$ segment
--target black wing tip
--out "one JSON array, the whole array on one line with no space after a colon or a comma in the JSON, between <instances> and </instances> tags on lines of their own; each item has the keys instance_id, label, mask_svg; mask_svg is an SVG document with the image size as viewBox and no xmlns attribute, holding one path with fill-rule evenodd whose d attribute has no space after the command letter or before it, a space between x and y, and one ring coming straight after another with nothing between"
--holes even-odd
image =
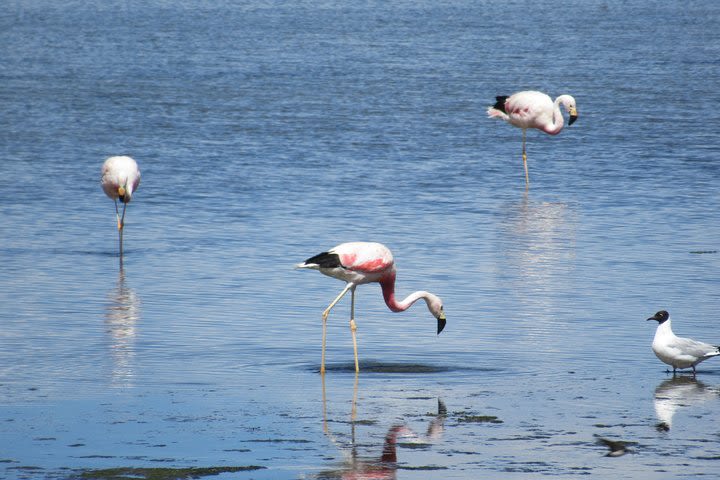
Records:
<instances>
[{"instance_id":1,"label":"black wing tip","mask_svg":"<svg viewBox=\"0 0 720 480\"><path fill-rule=\"evenodd\" d=\"M334 268L341 267L342 265L338 254L327 252L322 252L304 261L305 265L318 265L319 268Z\"/></svg>"},{"instance_id":2,"label":"black wing tip","mask_svg":"<svg viewBox=\"0 0 720 480\"><path fill-rule=\"evenodd\" d=\"M504 113L507 113L505 109L505 103L509 96L496 96L496 102L493 108L498 110Z\"/></svg>"}]
</instances>

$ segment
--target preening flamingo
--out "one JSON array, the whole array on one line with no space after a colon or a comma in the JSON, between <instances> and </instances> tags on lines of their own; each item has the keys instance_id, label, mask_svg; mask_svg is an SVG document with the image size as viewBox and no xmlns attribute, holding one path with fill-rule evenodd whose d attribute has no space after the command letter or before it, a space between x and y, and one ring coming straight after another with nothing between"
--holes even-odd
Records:
<instances>
[{"instance_id":1,"label":"preening flamingo","mask_svg":"<svg viewBox=\"0 0 720 480\"><path fill-rule=\"evenodd\" d=\"M108 158L104 163L101 170L101 184L104 191L108 197L114 200L115 204L117 223L120 239L120 252L122 256L122 235L124 224L124 220L127 204L131 201L133 193L137 190L141 179L141 173L135 160L128 156L114 156ZM120 215L118 205L118 199L123 203L122 217Z\"/></svg>"},{"instance_id":2,"label":"preening flamingo","mask_svg":"<svg viewBox=\"0 0 720 480\"><path fill-rule=\"evenodd\" d=\"M446 323L442 300L434 294L424 291L417 291L398 302L395 297L395 287L396 271L392 253L387 247L379 243L367 242L349 242L343 243L310 258L295 267L315 269L326 275L348 282L346 286L322 313L323 326L321 367L320 372L325 373L325 353L327 318L331 310L347 292L351 291L351 311L350 326L353 340L355 371L359 372L356 335L356 324L354 319L355 301L355 290L358 285L375 282L380 284L385 302L391 311L398 312L406 310L419 299L424 299L429 310L437 320L437 334L442 331Z\"/></svg>"},{"instance_id":3,"label":"preening flamingo","mask_svg":"<svg viewBox=\"0 0 720 480\"><path fill-rule=\"evenodd\" d=\"M497 96L495 105L487 109L488 116L502 119L513 125L522 129L522 155L526 180L526 186L529 185L529 179L526 150L526 132L528 128L535 128L551 135L557 135L564 128L564 119L560 109L561 104L570 114L568 124L572 125L578 117L575 99L569 95L562 95L556 98L554 102L548 95L538 91L522 91L509 96Z\"/></svg>"},{"instance_id":4,"label":"preening flamingo","mask_svg":"<svg viewBox=\"0 0 720 480\"><path fill-rule=\"evenodd\" d=\"M678 369L692 368L694 376L696 372L696 365L709 358L720 355L720 346L713 345L687 338L677 337L673 332L671 326L671 320L667 311L662 310L657 312L654 316L647 319L648 321L653 320L657 321L658 325L652 345L652 349L656 356L663 362L669 365L673 366L673 373Z\"/></svg>"}]
</instances>

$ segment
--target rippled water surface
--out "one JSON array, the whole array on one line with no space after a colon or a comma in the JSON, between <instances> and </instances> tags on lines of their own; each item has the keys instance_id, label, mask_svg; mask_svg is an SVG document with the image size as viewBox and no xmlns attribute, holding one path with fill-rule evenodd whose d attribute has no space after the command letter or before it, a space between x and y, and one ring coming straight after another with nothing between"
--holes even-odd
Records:
<instances>
[{"instance_id":1,"label":"rippled water surface","mask_svg":"<svg viewBox=\"0 0 720 480\"><path fill-rule=\"evenodd\" d=\"M720 471L720 359L701 364L697 378L670 375L649 349L656 324L644 320L660 309L670 310L676 333L719 343L720 269L720 110L720 5L713 2L525 1L301 2L79 1L18 0L0 11L0 476L4 478L103 478L167 473L172 477L223 472L216 478L387 478L410 479L540 478L714 478ZM292 265L335 245L350 240L378 240L394 250L400 297L422 288L442 297L448 317L447 329L437 337L433 318L421 304L397 315L386 310L377 284L359 287L357 313L361 373L354 377L347 299L329 317L327 375L319 376L321 312L342 289L341 282ZM527 133L531 186L525 190L520 130L485 117L494 96L525 89L575 95L580 119L554 138L536 131ZM99 189L99 169L105 157L131 154L142 167L142 183L127 211L123 262L119 262L113 203ZM629 454L609 458L600 438L628 441Z\"/></svg>"}]
</instances>

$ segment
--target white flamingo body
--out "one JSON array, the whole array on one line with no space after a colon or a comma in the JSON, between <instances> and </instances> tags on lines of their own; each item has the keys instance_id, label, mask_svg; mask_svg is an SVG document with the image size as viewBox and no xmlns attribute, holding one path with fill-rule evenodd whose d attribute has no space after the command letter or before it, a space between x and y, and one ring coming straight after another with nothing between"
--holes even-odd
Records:
<instances>
[{"instance_id":1,"label":"white flamingo body","mask_svg":"<svg viewBox=\"0 0 720 480\"><path fill-rule=\"evenodd\" d=\"M529 176L527 166L526 143L526 131L530 128L537 129L551 135L557 135L564 127L565 123L563 115L560 109L561 104L569 112L570 118L568 124L572 124L578 118L575 99L569 95L561 95L553 101L547 94L537 91L522 91L509 96L496 96L496 104L488 109L488 117L501 119L523 130L523 150L522 155L526 177L526 185L529 185Z\"/></svg>"},{"instance_id":2,"label":"white flamingo body","mask_svg":"<svg viewBox=\"0 0 720 480\"><path fill-rule=\"evenodd\" d=\"M132 199L133 195L139 186L141 179L141 174L138 166L135 160L128 156L113 156L106 159L101 170L101 184L103 189L107 196L115 202L116 216L118 229L120 233L120 251L122 256L122 232L124 225L124 219L127 205ZM118 199L123 205L123 211L121 217L118 207Z\"/></svg>"},{"instance_id":3,"label":"white flamingo body","mask_svg":"<svg viewBox=\"0 0 720 480\"><path fill-rule=\"evenodd\" d=\"M670 317L667 311L659 311L652 317L647 320L655 320L659 322L652 344L652 349L656 356L663 362L673 367L673 371L680 369L692 368L694 374L696 365L710 358L720 355L720 347L691 339L676 336L672 330Z\"/></svg>"},{"instance_id":4,"label":"white flamingo body","mask_svg":"<svg viewBox=\"0 0 720 480\"><path fill-rule=\"evenodd\" d=\"M133 194L137 189L140 183L141 175L139 168L135 160L128 156L114 156L108 158L104 163L101 172L101 184L103 189L107 196L115 201L119 200L125 204L130 202Z\"/></svg>"},{"instance_id":5,"label":"white flamingo body","mask_svg":"<svg viewBox=\"0 0 720 480\"><path fill-rule=\"evenodd\" d=\"M327 253L338 255L340 265L329 268L306 262L298 267L317 269L324 274L343 281L357 285L376 282L388 274L389 270L394 270L394 259L390 250L382 244L369 242L347 242L330 249Z\"/></svg>"},{"instance_id":6,"label":"white flamingo body","mask_svg":"<svg viewBox=\"0 0 720 480\"><path fill-rule=\"evenodd\" d=\"M446 320L441 299L430 292L418 291L411 294L399 302L395 297L395 286L396 272L393 255L387 247L379 243L369 242L347 242L339 245L310 258L295 267L315 269L326 275L346 282L346 286L323 313L323 332L321 373L325 373L326 321L331 310L347 292L351 291L351 314L350 325L353 339L355 366L355 371L359 372L359 363L357 354L356 327L354 318L355 290L358 285L375 282L380 283L385 303L391 311L398 312L406 310L419 299L424 299L429 310L438 321L438 335L445 326Z\"/></svg>"}]
</instances>

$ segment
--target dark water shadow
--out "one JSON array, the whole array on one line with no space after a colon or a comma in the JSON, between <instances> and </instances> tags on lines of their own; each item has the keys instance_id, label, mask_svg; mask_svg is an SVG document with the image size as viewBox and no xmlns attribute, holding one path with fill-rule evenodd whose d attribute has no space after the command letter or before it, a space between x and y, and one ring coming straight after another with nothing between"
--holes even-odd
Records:
<instances>
[{"instance_id":1,"label":"dark water shadow","mask_svg":"<svg viewBox=\"0 0 720 480\"><path fill-rule=\"evenodd\" d=\"M498 372L503 370L496 368L436 365L419 363L403 362L385 362L370 360L360 362L360 375L369 373L402 374L430 374L454 372ZM343 363L326 364L326 372L350 373L355 374L355 366L353 362ZM303 369L319 373L320 370L318 365L305 365Z\"/></svg>"},{"instance_id":2,"label":"dark water shadow","mask_svg":"<svg viewBox=\"0 0 720 480\"><path fill-rule=\"evenodd\" d=\"M194 479L230 473L245 472L260 470L267 467L250 465L252 466L229 466L207 467L173 468L160 467L152 468L119 467L117 468L76 471L74 476L69 478L104 480L144 479L147 480L173 480Z\"/></svg>"},{"instance_id":3,"label":"dark water shadow","mask_svg":"<svg viewBox=\"0 0 720 480\"><path fill-rule=\"evenodd\" d=\"M54 248L49 251L50 254L55 255L82 256L94 256L116 258L121 256L118 248L113 249L91 250L75 250L58 248ZM123 248L123 256L138 254L143 249L131 249Z\"/></svg>"}]
</instances>

